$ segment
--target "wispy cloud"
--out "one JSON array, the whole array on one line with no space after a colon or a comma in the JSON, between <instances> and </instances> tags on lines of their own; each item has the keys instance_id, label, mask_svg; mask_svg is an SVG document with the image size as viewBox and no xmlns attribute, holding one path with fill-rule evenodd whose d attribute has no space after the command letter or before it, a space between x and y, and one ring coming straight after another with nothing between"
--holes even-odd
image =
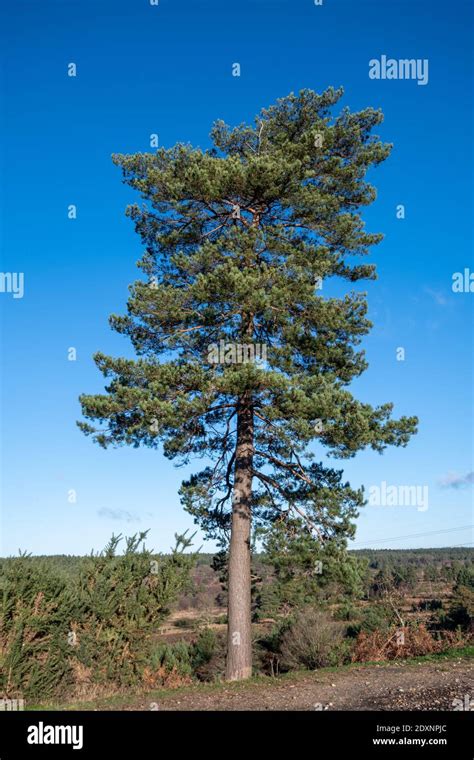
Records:
<instances>
[{"instance_id":1,"label":"wispy cloud","mask_svg":"<svg viewBox=\"0 0 474 760\"><path fill-rule=\"evenodd\" d=\"M125 510L121 509L102 508L98 510L97 514L101 517L108 519L119 521L130 522L140 522L140 517Z\"/></svg>"},{"instance_id":2,"label":"wispy cloud","mask_svg":"<svg viewBox=\"0 0 474 760\"><path fill-rule=\"evenodd\" d=\"M471 485L474 485L474 472L471 471L465 475L461 475L455 472L450 472L445 476L439 480L439 485L443 488L451 488L456 490L458 489L465 488Z\"/></svg>"},{"instance_id":3,"label":"wispy cloud","mask_svg":"<svg viewBox=\"0 0 474 760\"><path fill-rule=\"evenodd\" d=\"M434 301L437 305L441 306L445 306L447 303L447 299L444 294L440 291L434 290L428 287L425 287L424 290Z\"/></svg>"}]
</instances>

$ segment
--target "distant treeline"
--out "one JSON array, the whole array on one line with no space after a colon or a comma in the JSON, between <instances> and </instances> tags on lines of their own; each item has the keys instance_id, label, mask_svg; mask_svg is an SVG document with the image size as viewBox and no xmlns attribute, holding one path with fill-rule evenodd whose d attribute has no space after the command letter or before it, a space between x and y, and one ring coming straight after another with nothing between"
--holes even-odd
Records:
<instances>
[{"instance_id":1,"label":"distant treeline","mask_svg":"<svg viewBox=\"0 0 474 760\"><path fill-rule=\"evenodd\" d=\"M393 549L369 549L351 550L350 553L368 560L371 567L377 568L382 567L387 564L410 564L418 566L436 564L443 564L451 562L474 562L474 547L444 547L442 548Z\"/></svg>"},{"instance_id":2,"label":"distant treeline","mask_svg":"<svg viewBox=\"0 0 474 760\"><path fill-rule=\"evenodd\" d=\"M474 563L474 547L444 547L442 548L393 549L369 549L349 550L350 554L367 560L371 569L382 569L390 566L411 565L417 567L431 565L438 566L453 563ZM88 557L79 555L32 555L28 557L32 562L46 564L51 570L55 569L68 574L74 574ZM210 553L201 553L196 556L196 566L208 566L212 564L214 555ZM256 554L253 559L257 566L264 560L264 554ZM0 558L0 575L2 572L2 566L12 558ZM156 558L167 556L163 554L150 555Z\"/></svg>"}]
</instances>

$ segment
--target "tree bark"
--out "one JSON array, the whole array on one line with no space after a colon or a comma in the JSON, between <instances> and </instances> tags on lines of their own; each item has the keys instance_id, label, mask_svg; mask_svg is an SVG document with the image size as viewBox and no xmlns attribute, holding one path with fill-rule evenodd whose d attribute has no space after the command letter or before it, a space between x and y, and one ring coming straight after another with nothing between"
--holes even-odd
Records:
<instances>
[{"instance_id":1,"label":"tree bark","mask_svg":"<svg viewBox=\"0 0 474 760\"><path fill-rule=\"evenodd\" d=\"M232 681L248 678L252 675L251 593L251 519L252 473L254 446L254 427L253 412L250 399L244 394L239 403L237 425L237 435L231 532L229 552L228 585L228 619L226 680Z\"/></svg>"}]
</instances>

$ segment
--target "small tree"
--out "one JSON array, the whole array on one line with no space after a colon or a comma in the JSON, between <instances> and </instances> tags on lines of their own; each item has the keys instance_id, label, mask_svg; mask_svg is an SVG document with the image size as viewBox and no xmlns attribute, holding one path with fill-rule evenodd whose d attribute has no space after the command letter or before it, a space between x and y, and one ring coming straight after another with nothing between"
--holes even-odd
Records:
<instances>
[{"instance_id":1,"label":"small tree","mask_svg":"<svg viewBox=\"0 0 474 760\"><path fill-rule=\"evenodd\" d=\"M263 537L264 563L272 569L271 576L263 586L261 592L261 604L264 613L287 615L297 609L309 605L322 604L339 596L341 602L344 597L359 598L363 596L368 564L363 560L348 553L343 545L336 541L327 541L323 544L314 536L302 520L299 518L276 521Z\"/></svg>"},{"instance_id":2,"label":"small tree","mask_svg":"<svg viewBox=\"0 0 474 760\"><path fill-rule=\"evenodd\" d=\"M127 208L146 249L139 265L147 278L132 285L127 316L111 316L111 327L131 338L138 360L95 355L97 366L110 381L105 394L81 396L84 417L102 424L79 423L101 445L163 445L165 456L185 463L194 455L212 462L183 484L182 502L209 535L229 543L229 587L227 679L240 679L251 675L251 528L286 516L300 516L320 540L345 538L353 533L352 521L363 501L362 493L340 485L332 470L314 462L308 446L314 439L336 457L350 457L367 446L380 452L388 445L406 445L417 424L414 417L391 420L391 403L376 407L356 400L346 387L368 367L363 353L356 348L370 328L365 295L353 291L342 297L323 297L322 283L338 277L351 283L376 277L374 265L354 263L353 257L363 256L382 236L366 232L358 210L375 199L375 190L365 179L367 171L387 158L391 148L370 133L382 120L382 112L369 108L354 114L346 108L334 119L330 111L343 94L331 87L320 95L308 90L283 98L257 116L254 126L241 125L233 129L218 121L212 131L213 148L205 151L181 144L152 154L114 155L114 162L123 169L124 180L148 202Z\"/></svg>"}]
</instances>

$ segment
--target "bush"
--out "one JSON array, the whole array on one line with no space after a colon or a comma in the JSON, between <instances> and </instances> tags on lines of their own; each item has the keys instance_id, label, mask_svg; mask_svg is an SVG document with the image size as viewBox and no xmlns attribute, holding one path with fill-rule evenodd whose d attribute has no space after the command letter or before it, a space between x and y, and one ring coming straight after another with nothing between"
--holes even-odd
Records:
<instances>
[{"instance_id":1,"label":"bush","mask_svg":"<svg viewBox=\"0 0 474 760\"><path fill-rule=\"evenodd\" d=\"M126 539L125 554L116 557L116 548L122 537L113 537L103 553L91 557L81 564L76 578L70 579L25 556L2 562L3 577L0 583L2 611L0 626L0 687L3 696L45 700L62 695L67 690L71 696L82 697L102 687L109 691L141 683L152 648L152 634L170 611L170 606L187 586L195 556L183 552L191 543L183 536L176 536L177 543L171 554L157 557L143 547L146 532Z\"/></svg>"},{"instance_id":2,"label":"bush","mask_svg":"<svg viewBox=\"0 0 474 760\"><path fill-rule=\"evenodd\" d=\"M209 628L206 628L200 632L197 639L192 646L192 660L194 669L198 669L209 662L213 656L216 648L216 636L213 630Z\"/></svg>"},{"instance_id":3,"label":"bush","mask_svg":"<svg viewBox=\"0 0 474 760\"><path fill-rule=\"evenodd\" d=\"M147 688L154 688L159 685L171 688L192 682L194 678L204 681L213 681L224 668L224 647L212 629L204 628L192 643L181 641L173 643L161 643L154 648L146 667L144 681Z\"/></svg>"},{"instance_id":4,"label":"bush","mask_svg":"<svg viewBox=\"0 0 474 760\"><path fill-rule=\"evenodd\" d=\"M348 626L347 633L348 637L356 638L361 632L366 633L377 631L387 631L394 624L396 617L392 609L382 603L375 603L359 611L359 620Z\"/></svg>"},{"instance_id":5,"label":"bush","mask_svg":"<svg viewBox=\"0 0 474 760\"><path fill-rule=\"evenodd\" d=\"M342 621L350 621L354 619L358 614L358 610L355 606L351 601L344 601L338 608L334 613L334 619Z\"/></svg>"},{"instance_id":6,"label":"bush","mask_svg":"<svg viewBox=\"0 0 474 760\"><path fill-rule=\"evenodd\" d=\"M77 601L69 589L65 580L49 570L43 563L33 565L28 557L24 555L3 563L0 624L0 694L7 697L20 697L28 699L35 697L45 698L52 693L62 691L71 681L73 676L70 660L71 651L68 636L71 630L71 623L78 615Z\"/></svg>"},{"instance_id":7,"label":"bush","mask_svg":"<svg viewBox=\"0 0 474 760\"><path fill-rule=\"evenodd\" d=\"M471 587L463 585L457 584L454 590L454 594L446 619L446 625L453 629L460 628L466 631L474 631L474 592Z\"/></svg>"},{"instance_id":8,"label":"bush","mask_svg":"<svg viewBox=\"0 0 474 760\"><path fill-rule=\"evenodd\" d=\"M174 621L174 627L181 629L189 630L193 630L196 625L196 621L194 618L190 618L184 617L186 618L179 618Z\"/></svg>"},{"instance_id":9,"label":"bush","mask_svg":"<svg viewBox=\"0 0 474 760\"><path fill-rule=\"evenodd\" d=\"M341 664L347 658L348 644L343 642L344 626L340 623L333 621L325 612L312 608L306 608L295 616L294 621L283 631L279 645L281 670L299 669L303 668L312 670L323 667Z\"/></svg>"},{"instance_id":10,"label":"bush","mask_svg":"<svg viewBox=\"0 0 474 760\"><path fill-rule=\"evenodd\" d=\"M192 672L190 645L185 642L178 642L171 644L163 643L156 646L151 653L148 665L144 668L143 677L143 681L146 688L154 688L161 686L172 688L193 682L192 681Z\"/></svg>"},{"instance_id":11,"label":"bush","mask_svg":"<svg viewBox=\"0 0 474 760\"><path fill-rule=\"evenodd\" d=\"M422 600L417 603L412 605L412 611L429 611L434 612L442 609L443 605L441 599L431 599L429 600Z\"/></svg>"},{"instance_id":12,"label":"bush","mask_svg":"<svg viewBox=\"0 0 474 760\"><path fill-rule=\"evenodd\" d=\"M82 604L82 612L78 630L77 659L91 670L92 680L97 683L111 683L119 687L133 685L139 683L152 646L151 634L169 614L171 604L188 584L190 571L194 558L183 553L183 547L189 545L183 537L176 537L177 543L171 555L156 557L144 547L146 532L126 539L125 554L116 556L116 549L121 537L114 537L101 555L92 557L80 576L80 596Z\"/></svg>"},{"instance_id":13,"label":"bush","mask_svg":"<svg viewBox=\"0 0 474 760\"><path fill-rule=\"evenodd\" d=\"M223 673L225 665L225 647L222 637L218 637L214 631L210 628L206 628L201 631L191 647L191 660L194 675L201 681L211 681L215 680Z\"/></svg>"}]
</instances>

